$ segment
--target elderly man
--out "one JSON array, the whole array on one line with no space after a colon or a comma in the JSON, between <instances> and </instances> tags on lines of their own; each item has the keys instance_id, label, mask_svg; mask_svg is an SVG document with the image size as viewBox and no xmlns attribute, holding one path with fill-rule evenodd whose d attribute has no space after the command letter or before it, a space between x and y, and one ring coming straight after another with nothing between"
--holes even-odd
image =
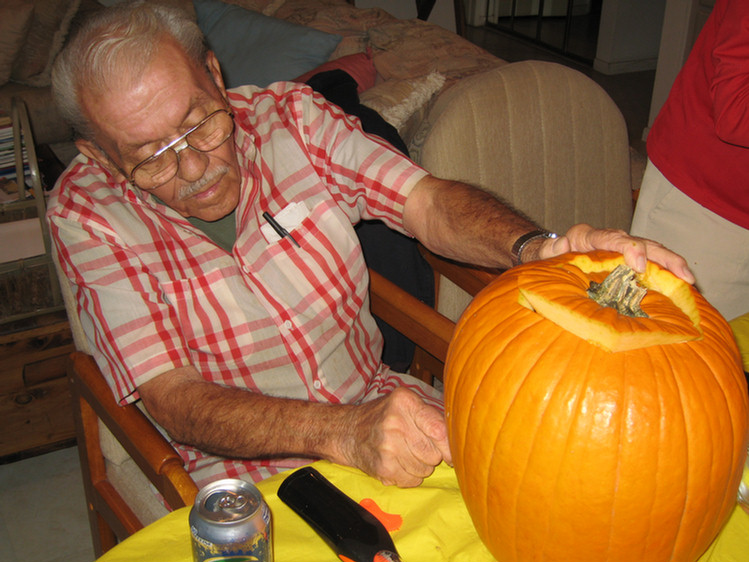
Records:
<instances>
[{"instance_id":1,"label":"elderly man","mask_svg":"<svg viewBox=\"0 0 749 562\"><path fill-rule=\"evenodd\" d=\"M689 281L692 277L683 260L659 245L618 232L577 225L560 238L532 235L538 227L486 193L468 185L436 179L382 142L363 133L357 122L301 84L277 83L264 90L251 86L226 91L215 55L206 51L198 27L182 14L145 3L104 10L80 28L55 64L53 83L57 102L79 134L80 153L57 184L48 215L62 268L74 286L82 321L97 361L121 402L142 398L147 409L178 443L199 484L225 474L258 479L299 462L288 457L322 458L359 468L389 484L414 486L450 456L439 393L409 376L391 372L380 360L382 340L367 306L368 273L352 226L363 219L379 219L444 256L495 268L575 250L609 249L623 252L629 264L642 271L646 258L654 259Z\"/></svg>"}]
</instances>

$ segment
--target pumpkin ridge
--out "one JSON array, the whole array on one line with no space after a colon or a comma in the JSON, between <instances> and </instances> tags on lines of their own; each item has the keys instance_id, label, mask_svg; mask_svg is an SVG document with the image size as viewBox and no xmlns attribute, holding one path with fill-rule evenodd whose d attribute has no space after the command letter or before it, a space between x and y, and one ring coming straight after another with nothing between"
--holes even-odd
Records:
<instances>
[{"instance_id":1,"label":"pumpkin ridge","mask_svg":"<svg viewBox=\"0 0 749 562\"><path fill-rule=\"evenodd\" d=\"M687 469L683 482L682 507L678 523L676 526L677 531L671 543L671 552L669 560L672 560L681 545L683 535L679 532L687 515L687 508L689 505L689 494L691 478L691 472ZM686 420L686 416L682 415L685 430L683 436L684 442L682 446L686 456L685 461L686 466L689 467L690 454L688 432ZM674 380L678 389L678 377L673 376ZM683 412L683 406L681 406L678 411ZM681 394L679 391L679 397L681 400Z\"/></svg>"},{"instance_id":2,"label":"pumpkin ridge","mask_svg":"<svg viewBox=\"0 0 749 562\"><path fill-rule=\"evenodd\" d=\"M654 464L654 468L647 476L653 478L649 478L651 492L649 499L647 512L651 513L655 510L656 502L656 497L660 490L658 477L661 473L662 465L662 460L660 455L656 454L653 460ZM663 413L665 409L663 403L663 396L659 389L663 385L657 376L651 376L649 379L655 389L654 395L659 397L656 402L658 409L656 415L661 422L657 436L653 436L653 440L658 441L662 440L662 428L665 417ZM653 518L647 518L647 529L645 529L641 546L641 552L646 553L655 541L654 535L657 531L653 525L654 521ZM651 356L647 356L646 359L649 367L648 372L655 372L655 367L654 362ZM624 370L627 374L629 370L625 364Z\"/></svg>"},{"instance_id":3,"label":"pumpkin ridge","mask_svg":"<svg viewBox=\"0 0 749 562\"><path fill-rule=\"evenodd\" d=\"M533 491L534 485L528 482L528 478L532 476L529 463L536 458L535 454L538 449L538 436L541 429L547 430L544 421L548 419L550 406L554 396L552 388L557 388L564 379L565 370L560 368L555 373L553 387L549 387L549 382L542 383L547 389L541 401L533 400L534 405L538 405L533 411L533 435L528 434L526 437L530 444L523 463L525 470L511 481L518 483L513 488L512 499L508 509L518 521L520 517L528 518L528 514L518 509L519 499L527 497L529 489ZM539 385L538 363L542 361L550 362L548 356L544 353L539 353L529 368L528 360L523 362L523 369L530 371L529 377L525 377L522 384L512 393L517 397L521 397L527 402L535 393L531 390L527 390L529 385ZM511 448L516 456L517 429L508 426L511 418L523 419L523 415L517 413L517 408L524 408L523 404L514 399L511 406L504 415L502 426L498 432L498 440L508 441L505 436L508 431L515 436L515 440L506 444L505 448ZM499 478L508 481L506 471L502 472L504 464L491 465L490 475L500 472ZM518 545L523 545L525 541L520 537L516 536L513 551L515 555L515 560L523 561L522 552L518 553ZM551 512L546 514L546 523L547 535L551 519ZM538 522L534 517L533 521L534 535L538 528ZM567 426L573 425L574 420L569 420ZM519 531L524 525L517 525ZM561 472L557 471L557 481ZM580 386L579 381L574 386ZM563 337L562 333L557 337ZM584 345L583 341L578 342Z\"/></svg>"},{"instance_id":4,"label":"pumpkin ridge","mask_svg":"<svg viewBox=\"0 0 749 562\"><path fill-rule=\"evenodd\" d=\"M506 388L501 379L496 378L489 380L490 377L482 377L476 391L477 396L483 396L492 403L495 403L496 394L504 392ZM501 464L504 460L499 454L501 449L497 444L502 441L503 434L501 428L496 434L492 445L491 454L486 463L488 480L491 480L491 475L497 463L502 470ZM513 394L515 398L507 404L500 416L502 426L516 403L517 396L525 383L525 378L515 386L516 390ZM467 420L466 427L483 427L485 419L476 420L473 409ZM501 351L494 353L488 372L493 372L496 363L502 362ZM489 396L481 390L487 385L494 386L494 392ZM505 364L504 371L511 372L515 363ZM488 519L485 531L487 536L492 534ZM517 334L520 338L523 332L530 331L532 325ZM467 467L472 465L469 458L465 463ZM478 439L480 435L473 435L471 439ZM484 493L481 497L489 498L489 494ZM486 505L487 513L490 506ZM515 512L513 507L509 512ZM486 339L481 342L485 343Z\"/></svg>"},{"instance_id":5,"label":"pumpkin ridge","mask_svg":"<svg viewBox=\"0 0 749 562\"><path fill-rule=\"evenodd\" d=\"M507 344L499 347L491 343L501 336L501 326L495 326L489 330L481 330L477 338L482 349L491 349L493 355L480 354L477 358L473 348L451 348L454 352L447 358L447 364L458 364L464 369L470 366L470 372L483 372L487 368L493 368L498 356L506 350ZM467 403L462 397L466 395L475 395L484 381L475 376L464 376L456 378L447 377L445 393L446 397L446 413L455 418L457 425L465 429L470 426L470 412L459 411L454 405L458 403ZM496 317L492 305L496 308L495 300L489 300L480 303L480 310L485 312L491 317ZM456 449L462 449L460 444L466 442L466 432L462 431L460 435L453 434L450 441ZM526 329L532 329L538 321L534 319ZM505 321L511 321L519 312L514 312Z\"/></svg>"},{"instance_id":6,"label":"pumpkin ridge","mask_svg":"<svg viewBox=\"0 0 749 562\"><path fill-rule=\"evenodd\" d=\"M561 487L561 479L565 464L565 459L571 450L570 443L574 432L573 428L577 425L578 420L580 416L580 404L583 400L583 396L579 394L575 397L575 404L570 408L574 413L564 429L564 433L566 434L564 447L561 447L563 453L558 464L554 486L554 497L562 497L566 493ZM545 547L544 553L545 559L552 559L553 559L553 551L550 558L547 552L549 547L553 548L555 543L555 538L551 534L548 524L552 517L547 517L546 539L544 539ZM575 384L578 387L585 387L590 376L589 372L585 370L584 379ZM560 383L567 370L560 367L563 373L559 379ZM583 341L579 341L578 348L585 344ZM570 353L570 360L576 354ZM544 415L548 414L548 408L544 413ZM558 389L559 384L555 385Z\"/></svg>"},{"instance_id":7,"label":"pumpkin ridge","mask_svg":"<svg viewBox=\"0 0 749 562\"><path fill-rule=\"evenodd\" d=\"M579 463L569 453L577 442L577 447L583 446L577 456L585 456L582 468L586 481L580 483L581 488L579 494L585 504L598 504L600 494L608 495L610 489L616 489L621 472L620 463L615 460L611 463L605 458L599 458L601 436L596 431L596 424L590 423L590 416L586 413L592 401L594 406L600 401L597 397L606 386L617 383L615 405L605 426L605 439L609 444L614 437L617 441L617 449L621 448L621 435L623 424L620 405L623 386L619 373L605 373L603 377L598 374L590 375L596 370L582 365L574 367L588 373L585 380L580 382L579 398L575 408L575 418L568 428L564 428L568 441L572 439L573 443L564 448L565 454L564 460L560 461L566 476L565 484L578 478L570 467ZM600 512L600 516L596 515L589 524L597 528L604 527L605 539L598 544L589 544L589 548L581 553L580 560L597 560L609 553L611 541L610 530L614 522L613 504L606 512ZM575 520L578 528L587 522L581 520L578 513L563 511L557 516ZM571 489L566 492L567 497L578 490ZM552 542L559 542L559 537L553 537ZM556 494L564 494L564 486ZM604 382L595 382L595 378L599 378ZM593 363L589 357L588 366ZM608 473L612 476L604 478Z\"/></svg>"},{"instance_id":8,"label":"pumpkin ridge","mask_svg":"<svg viewBox=\"0 0 749 562\"><path fill-rule=\"evenodd\" d=\"M623 479L621 459L625 448L626 438L626 427L625 420L621 419L627 413L631 392L626 380L627 374L627 370L622 370L622 376L624 379L621 383L622 396L621 399L621 407L618 416L617 447L617 461L613 483L613 490L619 489L621 480ZM605 551L607 559L611 558L614 540L614 531L617 520L617 503L612 501L610 519L611 523L608 527L606 546ZM634 559L640 559L641 557L633 556ZM642 543L638 544L642 549Z\"/></svg>"},{"instance_id":9,"label":"pumpkin ridge","mask_svg":"<svg viewBox=\"0 0 749 562\"><path fill-rule=\"evenodd\" d=\"M497 442L500 438L501 431L496 434L494 439L494 443L487 443L490 447L491 453L486 462L487 472L489 476L491 473L491 468L498 451ZM482 395L492 402L497 391L489 395L486 389L486 385L495 383L494 379L490 381L485 377L482 377L477 387L476 395ZM468 416L466 427L477 426L481 428L485 427L484 419L474 421L475 417L475 410L471 406L471 411ZM477 524L477 531L484 536L490 536L491 532L490 517L484 517L481 529ZM481 479L481 489L472 491L477 497L482 497L489 501L490 496L484 483L487 479ZM473 441L481 441L482 437L482 433L474 433L470 437L466 436L466 442ZM464 466L466 469L474 464L470 458L464 458ZM487 502L483 507L485 514L490 513L489 505ZM492 363L500 360L498 355L493 358ZM471 494L470 487L467 493ZM508 407L511 408L512 402ZM474 481L475 485L479 483Z\"/></svg>"},{"instance_id":10,"label":"pumpkin ridge","mask_svg":"<svg viewBox=\"0 0 749 562\"><path fill-rule=\"evenodd\" d=\"M450 437L450 443L452 448L459 450L468 438L464 430L470 423L472 409L469 402L467 408L463 409L458 408L456 404L463 403L462 396L474 394L479 392L483 380L475 376L464 376L455 382L446 397L446 413L460 422L460 426L463 430L459 435L454 433ZM472 373L489 367L496 358L492 359L483 354L478 357L467 350L462 367ZM486 345L487 335L481 338L482 345ZM451 361L458 361L452 357Z\"/></svg>"},{"instance_id":11,"label":"pumpkin ridge","mask_svg":"<svg viewBox=\"0 0 749 562\"><path fill-rule=\"evenodd\" d=\"M672 428L677 421L672 416L678 416L680 438L682 441L679 448L684 452L683 462L684 470L684 478L681 479L680 494L679 493L681 507L677 522L668 527L670 548L669 560L673 560L680 542L681 529L688 514L690 482L691 475L689 469L689 434L685 411L686 406L682 394L683 390L679 383L679 377L672 371L667 372L671 384L665 392L662 390L664 381L657 367L653 372L660 399L661 407L667 412L667 416L661 416L661 422L659 426L659 432L661 436ZM679 401L672 409L664 408L663 399L673 396ZM670 492L663 490L664 483L659 481L655 497L659 498ZM667 354L661 348L659 355L659 361L654 363L661 364ZM663 524L659 530L660 535L664 534ZM657 474L661 475L661 467L656 465L658 470ZM668 459L668 464L673 463L674 459ZM663 474L663 478L669 478L669 474ZM656 546L659 540L663 537L656 537ZM663 457L658 456L658 462ZM671 424L666 424L667 419ZM665 470L669 467L667 463Z\"/></svg>"},{"instance_id":12,"label":"pumpkin ridge","mask_svg":"<svg viewBox=\"0 0 749 562\"><path fill-rule=\"evenodd\" d=\"M700 402L706 413L708 422L713 424L708 432L710 436L723 436L727 430L732 438L729 440L721 438L709 440L711 454L709 456L714 459L731 456L727 465L726 462L710 463L710 488L708 494L724 498L723 504L715 510L718 514L729 514L735 503L733 491L737 489L743 468L740 466L743 454L739 460L736 450L728 447L728 443L735 441L736 429L732 422L734 418L730 414L725 427L713 413L733 411L733 407L727 397L733 393L726 390L721 376L704 382L687 373L697 383L717 385L722 392L702 392L706 402ZM693 542L690 554L695 557L702 553L709 545L723 525L717 525L715 518L709 518L703 509L698 535L704 537L704 541ZM739 466L742 470L733 471L727 478L717 472L721 466ZM695 360L702 362L706 369L713 370L715 367L702 355L695 357ZM696 550L701 543L705 545L698 553ZM715 402L716 399L720 400L720 405Z\"/></svg>"},{"instance_id":13,"label":"pumpkin ridge","mask_svg":"<svg viewBox=\"0 0 749 562\"><path fill-rule=\"evenodd\" d=\"M715 518L724 511L725 501L720 508L711 510L702 505L704 500L695 506L694 494L687 493L681 519L678 527L679 531L674 542L673 555L678 557L679 553L687 559L695 558L709 546L723 522L716 526ZM712 425L704 432L710 436L720 435L720 424L716 424L715 416L711 413L721 411L712 400L714 392L707 392L699 379L685 369L681 377L674 377L678 387L680 398L694 394L684 387L689 382L701 398L697 403L704 413L700 417ZM695 467L694 454L716 461L724 457L718 446L721 439L700 439L701 447L698 453L696 445L691 448L688 442L685 448L687 456L686 467ZM709 462L707 487L702 496L714 497L716 481L720 476L715 473L718 465L724 466L724 462ZM686 430L685 435L693 435L698 432L694 427L694 421L686 414L684 420ZM686 489L691 490L690 479L694 479L694 472L687 470ZM706 364L703 358L698 355L690 359ZM730 484L730 478L723 488L724 494ZM693 412L691 408L686 408L682 406L681 410ZM676 357L680 362L682 357Z\"/></svg>"}]
</instances>

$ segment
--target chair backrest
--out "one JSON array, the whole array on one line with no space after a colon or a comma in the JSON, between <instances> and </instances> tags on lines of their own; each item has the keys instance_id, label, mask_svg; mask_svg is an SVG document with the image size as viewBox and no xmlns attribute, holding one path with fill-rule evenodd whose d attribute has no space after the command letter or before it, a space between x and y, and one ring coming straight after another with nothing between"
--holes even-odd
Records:
<instances>
[{"instance_id":1,"label":"chair backrest","mask_svg":"<svg viewBox=\"0 0 749 562\"><path fill-rule=\"evenodd\" d=\"M584 222L594 226L629 229L632 211L629 144L625 121L620 111L605 91L589 77L569 67L543 61L524 61L510 64L464 79L441 94L432 108L413 153L418 162L436 176L475 184L493 192L549 230L564 232L573 224ZM455 321L471 298L465 293L441 279L437 309Z\"/></svg>"}]
</instances>

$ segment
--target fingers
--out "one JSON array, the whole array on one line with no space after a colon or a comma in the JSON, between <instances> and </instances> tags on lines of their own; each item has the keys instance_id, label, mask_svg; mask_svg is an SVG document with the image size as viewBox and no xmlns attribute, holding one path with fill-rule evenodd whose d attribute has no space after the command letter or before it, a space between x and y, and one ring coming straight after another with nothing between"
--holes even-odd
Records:
<instances>
[{"instance_id":1,"label":"fingers","mask_svg":"<svg viewBox=\"0 0 749 562\"><path fill-rule=\"evenodd\" d=\"M447 443L447 432L442 412L424 403L418 395L404 388L399 388L387 397L391 407L391 415L384 421L383 425L380 461L380 470L383 482L395 484L402 487L418 486L445 457L450 458L449 447Z\"/></svg>"},{"instance_id":2,"label":"fingers","mask_svg":"<svg viewBox=\"0 0 749 562\"><path fill-rule=\"evenodd\" d=\"M695 282L695 278L688 265L685 259L656 242L644 239L635 238L633 243L622 252L625 258L625 262L638 272L644 272L648 260L659 264L673 273L686 282L692 284Z\"/></svg>"},{"instance_id":3,"label":"fingers","mask_svg":"<svg viewBox=\"0 0 749 562\"><path fill-rule=\"evenodd\" d=\"M421 410L421 414L416 417L415 422L418 428L424 435L428 437L429 442L438 453L439 461L438 459L437 464L443 460L449 464L453 464L447 436L447 429L444 416L441 412L424 404L425 407Z\"/></svg>"},{"instance_id":4,"label":"fingers","mask_svg":"<svg viewBox=\"0 0 749 562\"><path fill-rule=\"evenodd\" d=\"M667 269L686 282L694 283L695 279L685 259L657 242L642 238L632 236L622 230L608 229L597 229L585 224L579 224L570 228L566 235L557 240L568 239L569 251L588 252L596 249L614 251L624 255L625 263L639 273L645 272L648 260L657 263Z\"/></svg>"},{"instance_id":5,"label":"fingers","mask_svg":"<svg viewBox=\"0 0 749 562\"><path fill-rule=\"evenodd\" d=\"M451 461L444 418L440 411L424 403L418 395L405 388L398 388L388 396L357 407L357 425L367 430L358 432L359 437L355 441L355 450L351 455L351 464L378 478L385 484L406 487L418 486L443 460Z\"/></svg>"},{"instance_id":6,"label":"fingers","mask_svg":"<svg viewBox=\"0 0 749 562\"><path fill-rule=\"evenodd\" d=\"M566 236L559 236L556 238L547 239L539 250L539 259L548 259L571 251L570 239Z\"/></svg>"}]
</instances>

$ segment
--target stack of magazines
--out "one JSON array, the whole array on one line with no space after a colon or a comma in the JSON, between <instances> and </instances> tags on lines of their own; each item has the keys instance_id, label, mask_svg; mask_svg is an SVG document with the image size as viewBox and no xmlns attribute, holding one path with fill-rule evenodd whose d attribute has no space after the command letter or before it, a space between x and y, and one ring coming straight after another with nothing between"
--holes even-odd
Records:
<instances>
[{"instance_id":1,"label":"stack of magazines","mask_svg":"<svg viewBox=\"0 0 749 562\"><path fill-rule=\"evenodd\" d=\"M17 200L20 193L15 160L15 147L12 122L9 116L0 113L0 203ZM24 180L27 186L31 186L30 182L28 158L25 146L24 145L22 152Z\"/></svg>"}]
</instances>

